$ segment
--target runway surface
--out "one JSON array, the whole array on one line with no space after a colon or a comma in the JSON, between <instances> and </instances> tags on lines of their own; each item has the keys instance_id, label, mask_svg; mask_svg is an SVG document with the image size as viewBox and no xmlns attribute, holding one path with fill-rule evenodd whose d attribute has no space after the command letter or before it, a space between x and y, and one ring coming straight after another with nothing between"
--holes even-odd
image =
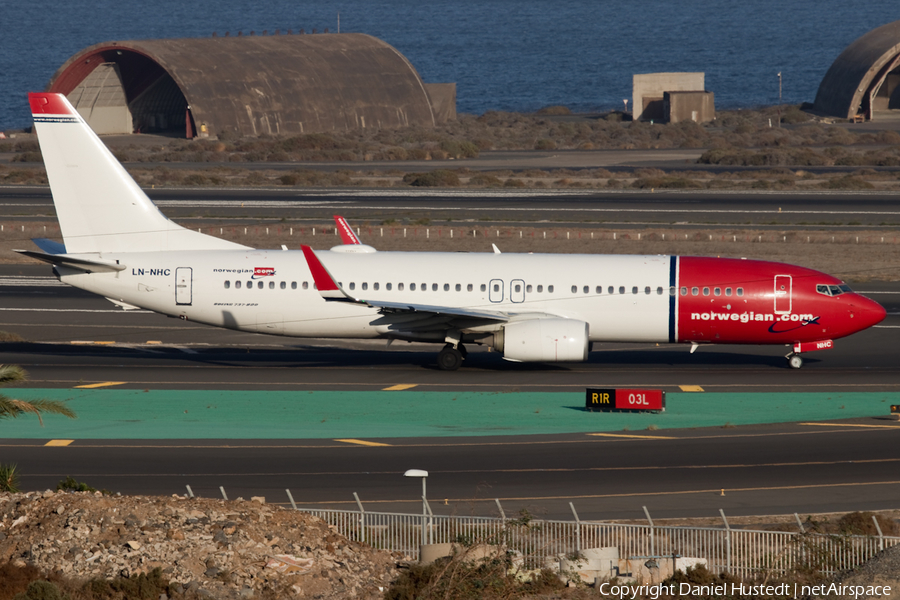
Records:
<instances>
[{"instance_id":1,"label":"runway surface","mask_svg":"<svg viewBox=\"0 0 900 600\"><path fill-rule=\"evenodd\" d=\"M598 192L591 190L517 191L495 190L445 190L438 192L410 188L375 190L289 188L285 189L154 189L146 191L166 215L184 222L201 222L242 219L299 220L332 224L332 214L340 214L360 224L367 222L380 223L387 218L414 221L426 218L433 223L459 223L474 222L480 225L522 225L551 224L577 227L658 225L685 226L729 226L828 228L848 230L864 228L894 228L900 225L900 210L895 193L822 192L808 193L775 192L771 193L647 191ZM0 219L55 221L55 213L47 187L0 187Z\"/></svg>"},{"instance_id":2,"label":"runway surface","mask_svg":"<svg viewBox=\"0 0 900 600\"><path fill-rule=\"evenodd\" d=\"M209 390L296 393L331 389L385 395L469 391L515 397L516 392L581 394L586 386L639 386L665 389L673 397L686 386L699 386L712 399L749 392L823 394L830 402L795 405L802 422L849 417L839 426L789 424L736 426L725 406L716 427L668 429L663 420L581 432L523 435L464 434L460 437L377 437L338 442L344 435L321 439L99 439L78 435L68 446L45 446L51 439L17 437L17 421L5 422L1 458L21 466L28 489L51 488L68 474L97 487L128 493L184 493L188 484L197 495L217 496L222 485L229 497L263 495L270 501L286 503L289 488L299 505L353 508L355 490L369 510L418 511L418 483L401 478L409 467L429 470L429 493L435 512L493 514L497 497L509 515L522 507L542 516L568 518L572 501L582 519L640 518L646 505L654 516L712 516L721 508L734 515L896 508L900 479L892 472L900 457L896 422L887 415L900 384L896 338L900 320L900 285L864 284L855 286L884 304L891 316L879 327L837 342L835 350L809 355L801 371L787 369L781 347L704 348L692 355L686 348L635 344L600 345L586 364L526 368L500 360L496 354L472 352L464 368L452 374L435 369L433 347L365 343L289 340L209 328L140 311L123 312L105 300L58 284L43 266L0 266L0 329L21 335L29 342L4 345L4 361L24 365L32 375L31 386L87 399L90 391L75 386L122 382L96 389L133 391L139 404L142 390ZM489 421L483 427L503 428L503 417L477 408L464 411L477 423L481 411ZM577 409L578 402L567 399L544 408L591 418ZM54 440L65 423L56 418L46 426ZM854 393L864 393L866 411L855 413ZM736 402L734 416L757 408ZM162 411L171 404L152 404L142 414ZM521 407L537 420L539 405ZM431 407L424 403L407 409L428 413ZM402 391L381 391L396 385L412 386Z\"/></svg>"}]
</instances>

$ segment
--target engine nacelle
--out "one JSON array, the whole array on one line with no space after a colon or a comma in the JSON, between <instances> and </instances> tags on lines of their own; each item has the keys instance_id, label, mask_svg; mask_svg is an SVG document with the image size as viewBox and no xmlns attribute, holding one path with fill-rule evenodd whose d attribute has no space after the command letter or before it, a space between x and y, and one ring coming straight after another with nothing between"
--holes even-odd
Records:
<instances>
[{"instance_id":1,"label":"engine nacelle","mask_svg":"<svg viewBox=\"0 0 900 600\"><path fill-rule=\"evenodd\" d=\"M493 347L504 354L504 359L519 362L579 362L587 360L589 349L589 325L583 321L559 318L542 318L513 322L505 325L501 331L494 334Z\"/></svg>"}]
</instances>

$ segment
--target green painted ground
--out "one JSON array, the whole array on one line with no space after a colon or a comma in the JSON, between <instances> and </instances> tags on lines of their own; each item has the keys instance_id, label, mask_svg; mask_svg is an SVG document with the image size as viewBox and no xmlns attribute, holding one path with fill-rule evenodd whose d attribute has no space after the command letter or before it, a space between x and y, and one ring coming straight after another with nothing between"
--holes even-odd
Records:
<instances>
[{"instance_id":1,"label":"green painted ground","mask_svg":"<svg viewBox=\"0 0 900 600\"><path fill-rule=\"evenodd\" d=\"M476 436L630 431L645 430L651 425L661 429L838 419L888 415L891 403L900 404L900 393L667 393L667 411L661 414L609 414L584 412L584 393L456 393L408 391L338 392L175 391L44 389L5 389L7 396L24 399L46 398L66 400L79 416L76 420L50 415L42 428L32 415L2 422L1 438L60 439L294 439Z\"/></svg>"}]
</instances>

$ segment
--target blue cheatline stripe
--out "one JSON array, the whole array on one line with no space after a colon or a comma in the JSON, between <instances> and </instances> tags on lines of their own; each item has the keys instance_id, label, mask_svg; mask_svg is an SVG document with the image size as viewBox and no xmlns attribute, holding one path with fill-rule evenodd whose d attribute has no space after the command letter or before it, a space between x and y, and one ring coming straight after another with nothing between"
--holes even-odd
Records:
<instances>
[{"instance_id":1,"label":"blue cheatline stripe","mask_svg":"<svg viewBox=\"0 0 900 600\"><path fill-rule=\"evenodd\" d=\"M671 256L670 261L669 286L670 290L669 301L669 343L676 343L676 304L678 292L676 279L678 258L677 256ZM671 292L672 288L676 288L674 296Z\"/></svg>"}]
</instances>

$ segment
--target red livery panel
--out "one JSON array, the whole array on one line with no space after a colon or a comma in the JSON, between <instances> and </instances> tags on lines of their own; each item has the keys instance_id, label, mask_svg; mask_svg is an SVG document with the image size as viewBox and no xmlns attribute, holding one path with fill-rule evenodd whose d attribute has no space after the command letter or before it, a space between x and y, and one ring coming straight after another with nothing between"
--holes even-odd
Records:
<instances>
[{"instance_id":1,"label":"red livery panel","mask_svg":"<svg viewBox=\"0 0 900 600\"><path fill-rule=\"evenodd\" d=\"M810 269L773 262L735 259L683 257L678 259L677 314L677 341L684 342L767 344L777 343L796 344L840 338L880 322L887 314L878 303L852 292L838 278Z\"/></svg>"},{"instance_id":2,"label":"red livery panel","mask_svg":"<svg viewBox=\"0 0 900 600\"><path fill-rule=\"evenodd\" d=\"M63 100L64 97L58 94L46 93L29 93L29 101L33 115L69 115L74 113L70 108Z\"/></svg>"}]
</instances>

